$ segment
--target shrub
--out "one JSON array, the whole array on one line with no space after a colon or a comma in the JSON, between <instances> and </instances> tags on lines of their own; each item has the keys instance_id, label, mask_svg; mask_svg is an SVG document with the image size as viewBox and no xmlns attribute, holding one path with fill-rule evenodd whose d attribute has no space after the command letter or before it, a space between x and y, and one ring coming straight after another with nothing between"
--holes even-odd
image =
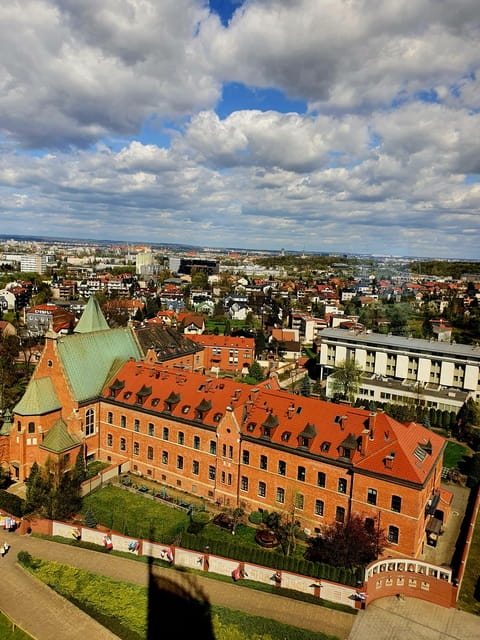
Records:
<instances>
[{"instance_id":1,"label":"shrub","mask_svg":"<svg viewBox=\"0 0 480 640\"><path fill-rule=\"evenodd\" d=\"M249 516L249 521L254 524L257 525L261 524L263 520L263 514L257 511L253 511Z\"/></svg>"},{"instance_id":2,"label":"shrub","mask_svg":"<svg viewBox=\"0 0 480 640\"><path fill-rule=\"evenodd\" d=\"M19 497L2 489L0 492L0 509L4 510L8 513L14 516L19 517L23 515L24 511L24 507L25 501Z\"/></svg>"},{"instance_id":3,"label":"shrub","mask_svg":"<svg viewBox=\"0 0 480 640\"><path fill-rule=\"evenodd\" d=\"M18 562L23 566L28 567L32 566L32 561L33 559L29 552L23 550L18 552L17 557Z\"/></svg>"}]
</instances>

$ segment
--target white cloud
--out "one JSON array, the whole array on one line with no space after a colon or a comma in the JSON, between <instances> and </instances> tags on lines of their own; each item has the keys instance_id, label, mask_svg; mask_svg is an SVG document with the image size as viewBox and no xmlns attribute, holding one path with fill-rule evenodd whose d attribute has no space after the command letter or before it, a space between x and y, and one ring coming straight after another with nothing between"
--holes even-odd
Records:
<instances>
[{"instance_id":1,"label":"white cloud","mask_svg":"<svg viewBox=\"0 0 480 640\"><path fill-rule=\"evenodd\" d=\"M479 256L480 161L479 18L477 1L397 0L250 0L239 8L226 29L201 0L25 0L0 6L0 185L5 193L0 206L0 227L3 232L52 234L218 245L417 254ZM243 107L217 115L223 82L275 89L308 102L307 114ZM142 135L142 127L153 121L156 135Z\"/></svg>"}]
</instances>

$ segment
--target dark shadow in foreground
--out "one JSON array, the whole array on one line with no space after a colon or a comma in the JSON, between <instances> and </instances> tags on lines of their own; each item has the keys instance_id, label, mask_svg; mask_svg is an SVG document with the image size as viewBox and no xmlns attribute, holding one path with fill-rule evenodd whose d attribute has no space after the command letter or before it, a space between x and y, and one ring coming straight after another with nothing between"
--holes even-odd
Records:
<instances>
[{"instance_id":1,"label":"dark shadow in foreground","mask_svg":"<svg viewBox=\"0 0 480 640\"><path fill-rule=\"evenodd\" d=\"M157 640L170 637L181 638L195 638L195 640L215 640L212 625L210 604L205 593L201 588L194 576L185 573L173 572L172 578L155 572L152 559L149 559L148 617L147 640Z\"/></svg>"}]
</instances>

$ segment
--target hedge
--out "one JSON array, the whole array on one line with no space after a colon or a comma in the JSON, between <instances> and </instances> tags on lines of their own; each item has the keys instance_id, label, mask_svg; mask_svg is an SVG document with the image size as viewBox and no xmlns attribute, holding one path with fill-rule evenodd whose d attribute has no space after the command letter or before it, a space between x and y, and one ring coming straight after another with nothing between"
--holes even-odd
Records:
<instances>
[{"instance_id":1,"label":"hedge","mask_svg":"<svg viewBox=\"0 0 480 640\"><path fill-rule=\"evenodd\" d=\"M287 556L274 552L236 542L226 542L219 540L210 540L205 537L186 532L181 535L180 545L184 548L200 552L205 552L206 547L211 554L243 562L249 562L278 570L282 570L318 579L324 579L350 586L357 586L358 582L363 582L364 574L364 567L336 567L322 563L318 563L302 558Z\"/></svg>"},{"instance_id":2,"label":"hedge","mask_svg":"<svg viewBox=\"0 0 480 640\"><path fill-rule=\"evenodd\" d=\"M24 509L25 501L21 498L0 488L0 508L10 514L17 517L23 517Z\"/></svg>"}]
</instances>

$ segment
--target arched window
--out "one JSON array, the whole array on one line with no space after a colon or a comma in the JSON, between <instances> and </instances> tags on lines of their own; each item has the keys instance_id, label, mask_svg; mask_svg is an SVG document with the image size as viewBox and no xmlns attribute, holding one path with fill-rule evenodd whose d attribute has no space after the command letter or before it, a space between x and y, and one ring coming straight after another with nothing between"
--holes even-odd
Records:
<instances>
[{"instance_id":1,"label":"arched window","mask_svg":"<svg viewBox=\"0 0 480 640\"><path fill-rule=\"evenodd\" d=\"M86 436L92 435L94 433L94 429L95 415L94 409L88 409L86 412L86 424L85 422L86 427L85 428Z\"/></svg>"},{"instance_id":2,"label":"arched window","mask_svg":"<svg viewBox=\"0 0 480 640\"><path fill-rule=\"evenodd\" d=\"M112 447L113 445L113 435L110 433L108 433L107 436L107 445L108 447Z\"/></svg>"},{"instance_id":3,"label":"arched window","mask_svg":"<svg viewBox=\"0 0 480 640\"><path fill-rule=\"evenodd\" d=\"M29 422L28 425L28 433L30 434L35 433L35 423L33 422Z\"/></svg>"}]
</instances>

